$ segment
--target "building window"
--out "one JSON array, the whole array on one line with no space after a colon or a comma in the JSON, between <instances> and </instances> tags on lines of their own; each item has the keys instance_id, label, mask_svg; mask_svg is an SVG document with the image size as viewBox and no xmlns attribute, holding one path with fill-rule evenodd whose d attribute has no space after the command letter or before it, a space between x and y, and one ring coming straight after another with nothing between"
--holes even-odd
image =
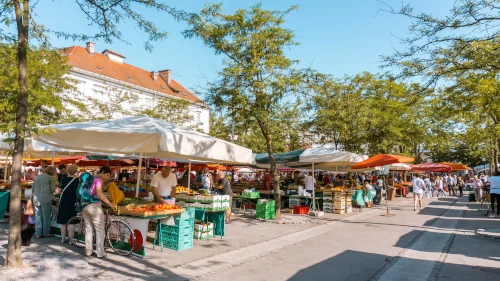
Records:
<instances>
[{"instance_id":1,"label":"building window","mask_svg":"<svg viewBox=\"0 0 500 281\"><path fill-rule=\"evenodd\" d=\"M201 122L201 113L200 111L196 111L195 116L195 120L196 124L200 124Z\"/></svg>"}]
</instances>

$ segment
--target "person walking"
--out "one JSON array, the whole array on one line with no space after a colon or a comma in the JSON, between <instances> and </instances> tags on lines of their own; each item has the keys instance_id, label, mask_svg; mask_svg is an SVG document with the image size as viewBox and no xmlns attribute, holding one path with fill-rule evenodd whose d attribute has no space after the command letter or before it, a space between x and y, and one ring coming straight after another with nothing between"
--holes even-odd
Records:
<instances>
[{"instance_id":1,"label":"person walking","mask_svg":"<svg viewBox=\"0 0 500 281\"><path fill-rule=\"evenodd\" d=\"M35 238L38 239L44 237L50 237L54 236L50 233L50 226L53 194L57 188L55 184L57 176L56 169L51 166L47 166L42 173L35 178L33 185L33 196L32 198L35 209Z\"/></svg>"},{"instance_id":2,"label":"person walking","mask_svg":"<svg viewBox=\"0 0 500 281\"><path fill-rule=\"evenodd\" d=\"M62 192L60 198L59 208L57 216L57 223L61 225L61 243L66 243L66 237L67 233L70 239L74 238L75 229L75 225L69 225L69 234L67 231L67 223L69 219L77 214L75 207L76 199L76 195L79 183L79 178L75 175L78 169L78 167L75 163L65 168L67 172L66 176L61 179Z\"/></svg>"},{"instance_id":3,"label":"person walking","mask_svg":"<svg viewBox=\"0 0 500 281\"><path fill-rule=\"evenodd\" d=\"M450 175L448 175L447 182L448 189L449 195L455 195L455 190L454 188L456 183L455 182L455 178Z\"/></svg>"},{"instance_id":4,"label":"person walking","mask_svg":"<svg viewBox=\"0 0 500 281\"><path fill-rule=\"evenodd\" d=\"M432 185L430 180L428 176L426 175L424 175L424 179L423 180L425 184L426 189L425 190L426 197L429 198L431 197L432 188L431 187Z\"/></svg>"},{"instance_id":5,"label":"person walking","mask_svg":"<svg viewBox=\"0 0 500 281\"><path fill-rule=\"evenodd\" d=\"M425 182L421 179L421 175L417 175L412 181L411 184L413 188L414 202L414 211L416 211L417 202L418 202L420 210L422 209L422 199L425 188L426 190Z\"/></svg>"},{"instance_id":6,"label":"person walking","mask_svg":"<svg viewBox=\"0 0 500 281\"><path fill-rule=\"evenodd\" d=\"M473 186L474 190L475 200L476 203L480 202L482 195L483 181L479 179L480 178L476 175L475 174L473 181Z\"/></svg>"},{"instance_id":7,"label":"person walking","mask_svg":"<svg viewBox=\"0 0 500 281\"><path fill-rule=\"evenodd\" d=\"M104 195L103 191L107 190L108 185L105 184L111 176L111 169L106 166L102 166L94 178L90 187L90 194L92 198L91 202L82 202L87 204L82 211L82 215L85 225L85 252L86 256L91 256L93 253L93 234L95 230L96 242L95 240L96 248L96 254L98 258L102 258L106 256L104 248L105 224L105 216L101 206L103 202L113 209L117 207Z\"/></svg>"},{"instance_id":8,"label":"person walking","mask_svg":"<svg viewBox=\"0 0 500 281\"><path fill-rule=\"evenodd\" d=\"M495 176L490 177L489 179L490 187L490 192L491 202L492 214L489 216L493 218L496 217L500 217L500 172L496 172ZM496 215L495 212L495 203L496 205Z\"/></svg>"},{"instance_id":9,"label":"person walking","mask_svg":"<svg viewBox=\"0 0 500 281\"><path fill-rule=\"evenodd\" d=\"M457 182L457 184L460 198L462 195L463 197L463 190L465 186L465 183L463 179L461 178L463 177L458 177Z\"/></svg>"}]
</instances>

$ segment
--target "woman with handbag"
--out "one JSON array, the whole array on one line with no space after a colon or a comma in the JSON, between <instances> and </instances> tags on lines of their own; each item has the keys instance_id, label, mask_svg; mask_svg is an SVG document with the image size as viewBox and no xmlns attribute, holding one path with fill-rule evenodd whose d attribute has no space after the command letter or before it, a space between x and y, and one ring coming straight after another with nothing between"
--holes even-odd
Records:
<instances>
[{"instance_id":1,"label":"woman with handbag","mask_svg":"<svg viewBox=\"0 0 500 281\"><path fill-rule=\"evenodd\" d=\"M33 184L33 195L32 200L35 207L35 238L38 239L44 237L50 237L54 236L50 233L50 226L52 206L53 193L55 192L56 188L55 184L57 175L55 168L51 166L47 166L43 171L43 173L36 177Z\"/></svg>"},{"instance_id":2,"label":"woman with handbag","mask_svg":"<svg viewBox=\"0 0 500 281\"><path fill-rule=\"evenodd\" d=\"M69 219L77 214L75 209L76 197L76 193L78 188L79 182L79 178L75 175L78 169L78 165L74 164L66 167L67 175L61 179L61 185L62 189L60 199L59 208L57 216L57 223L61 225L61 243L66 243L67 227L67 223ZM69 225L69 238L72 239L74 235L75 231L75 225Z\"/></svg>"}]
</instances>

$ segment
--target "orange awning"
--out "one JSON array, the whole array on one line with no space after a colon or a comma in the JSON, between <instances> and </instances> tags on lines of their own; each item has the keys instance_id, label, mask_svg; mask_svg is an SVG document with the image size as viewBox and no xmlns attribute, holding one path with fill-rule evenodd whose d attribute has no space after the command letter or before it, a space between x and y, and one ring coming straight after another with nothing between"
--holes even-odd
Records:
<instances>
[{"instance_id":1,"label":"orange awning","mask_svg":"<svg viewBox=\"0 0 500 281\"><path fill-rule=\"evenodd\" d=\"M369 158L352 166L351 165L351 169L358 169L371 168L388 165L398 163L409 163L414 161L414 158L410 157L396 155L384 154L380 154Z\"/></svg>"},{"instance_id":2,"label":"orange awning","mask_svg":"<svg viewBox=\"0 0 500 281\"><path fill-rule=\"evenodd\" d=\"M441 162L440 164L446 165L451 167L453 171L454 170L473 170L467 166L467 165L459 163L449 162Z\"/></svg>"}]
</instances>

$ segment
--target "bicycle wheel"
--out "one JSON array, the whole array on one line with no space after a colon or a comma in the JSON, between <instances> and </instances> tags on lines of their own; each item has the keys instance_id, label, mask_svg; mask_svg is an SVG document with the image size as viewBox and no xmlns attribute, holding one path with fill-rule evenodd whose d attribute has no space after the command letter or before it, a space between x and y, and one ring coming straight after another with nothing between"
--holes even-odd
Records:
<instances>
[{"instance_id":1,"label":"bicycle wheel","mask_svg":"<svg viewBox=\"0 0 500 281\"><path fill-rule=\"evenodd\" d=\"M83 219L81 216L77 215L69 219L67 223L68 227L67 228L67 236L69 239L70 243L78 247L83 248L85 247L85 228L83 223ZM75 230L74 237L70 237L69 229L71 224L75 224Z\"/></svg>"},{"instance_id":2,"label":"bicycle wheel","mask_svg":"<svg viewBox=\"0 0 500 281\"><path fill-rule=\"evenodd\" d=\"M117 254L126 256L131 254L134 248L135 244L135 235L133 231L130 226L126 223L122 221L118 220L113 220L108 224L106 231L106 237L108 242L110 246Z\"/></svg>"},{"instance_id":3,"label":"bicycle wheel","mask_svg":"<svg viewBox=\"0 0 500 281\"><path fill-rule=\"evenodd\" d=\"M483 214L483 215L487 216L489 214L490 208L491 205L489 201L484 198L483 198L481 202L481 211Z\"/></svg>"}]
</instances>

